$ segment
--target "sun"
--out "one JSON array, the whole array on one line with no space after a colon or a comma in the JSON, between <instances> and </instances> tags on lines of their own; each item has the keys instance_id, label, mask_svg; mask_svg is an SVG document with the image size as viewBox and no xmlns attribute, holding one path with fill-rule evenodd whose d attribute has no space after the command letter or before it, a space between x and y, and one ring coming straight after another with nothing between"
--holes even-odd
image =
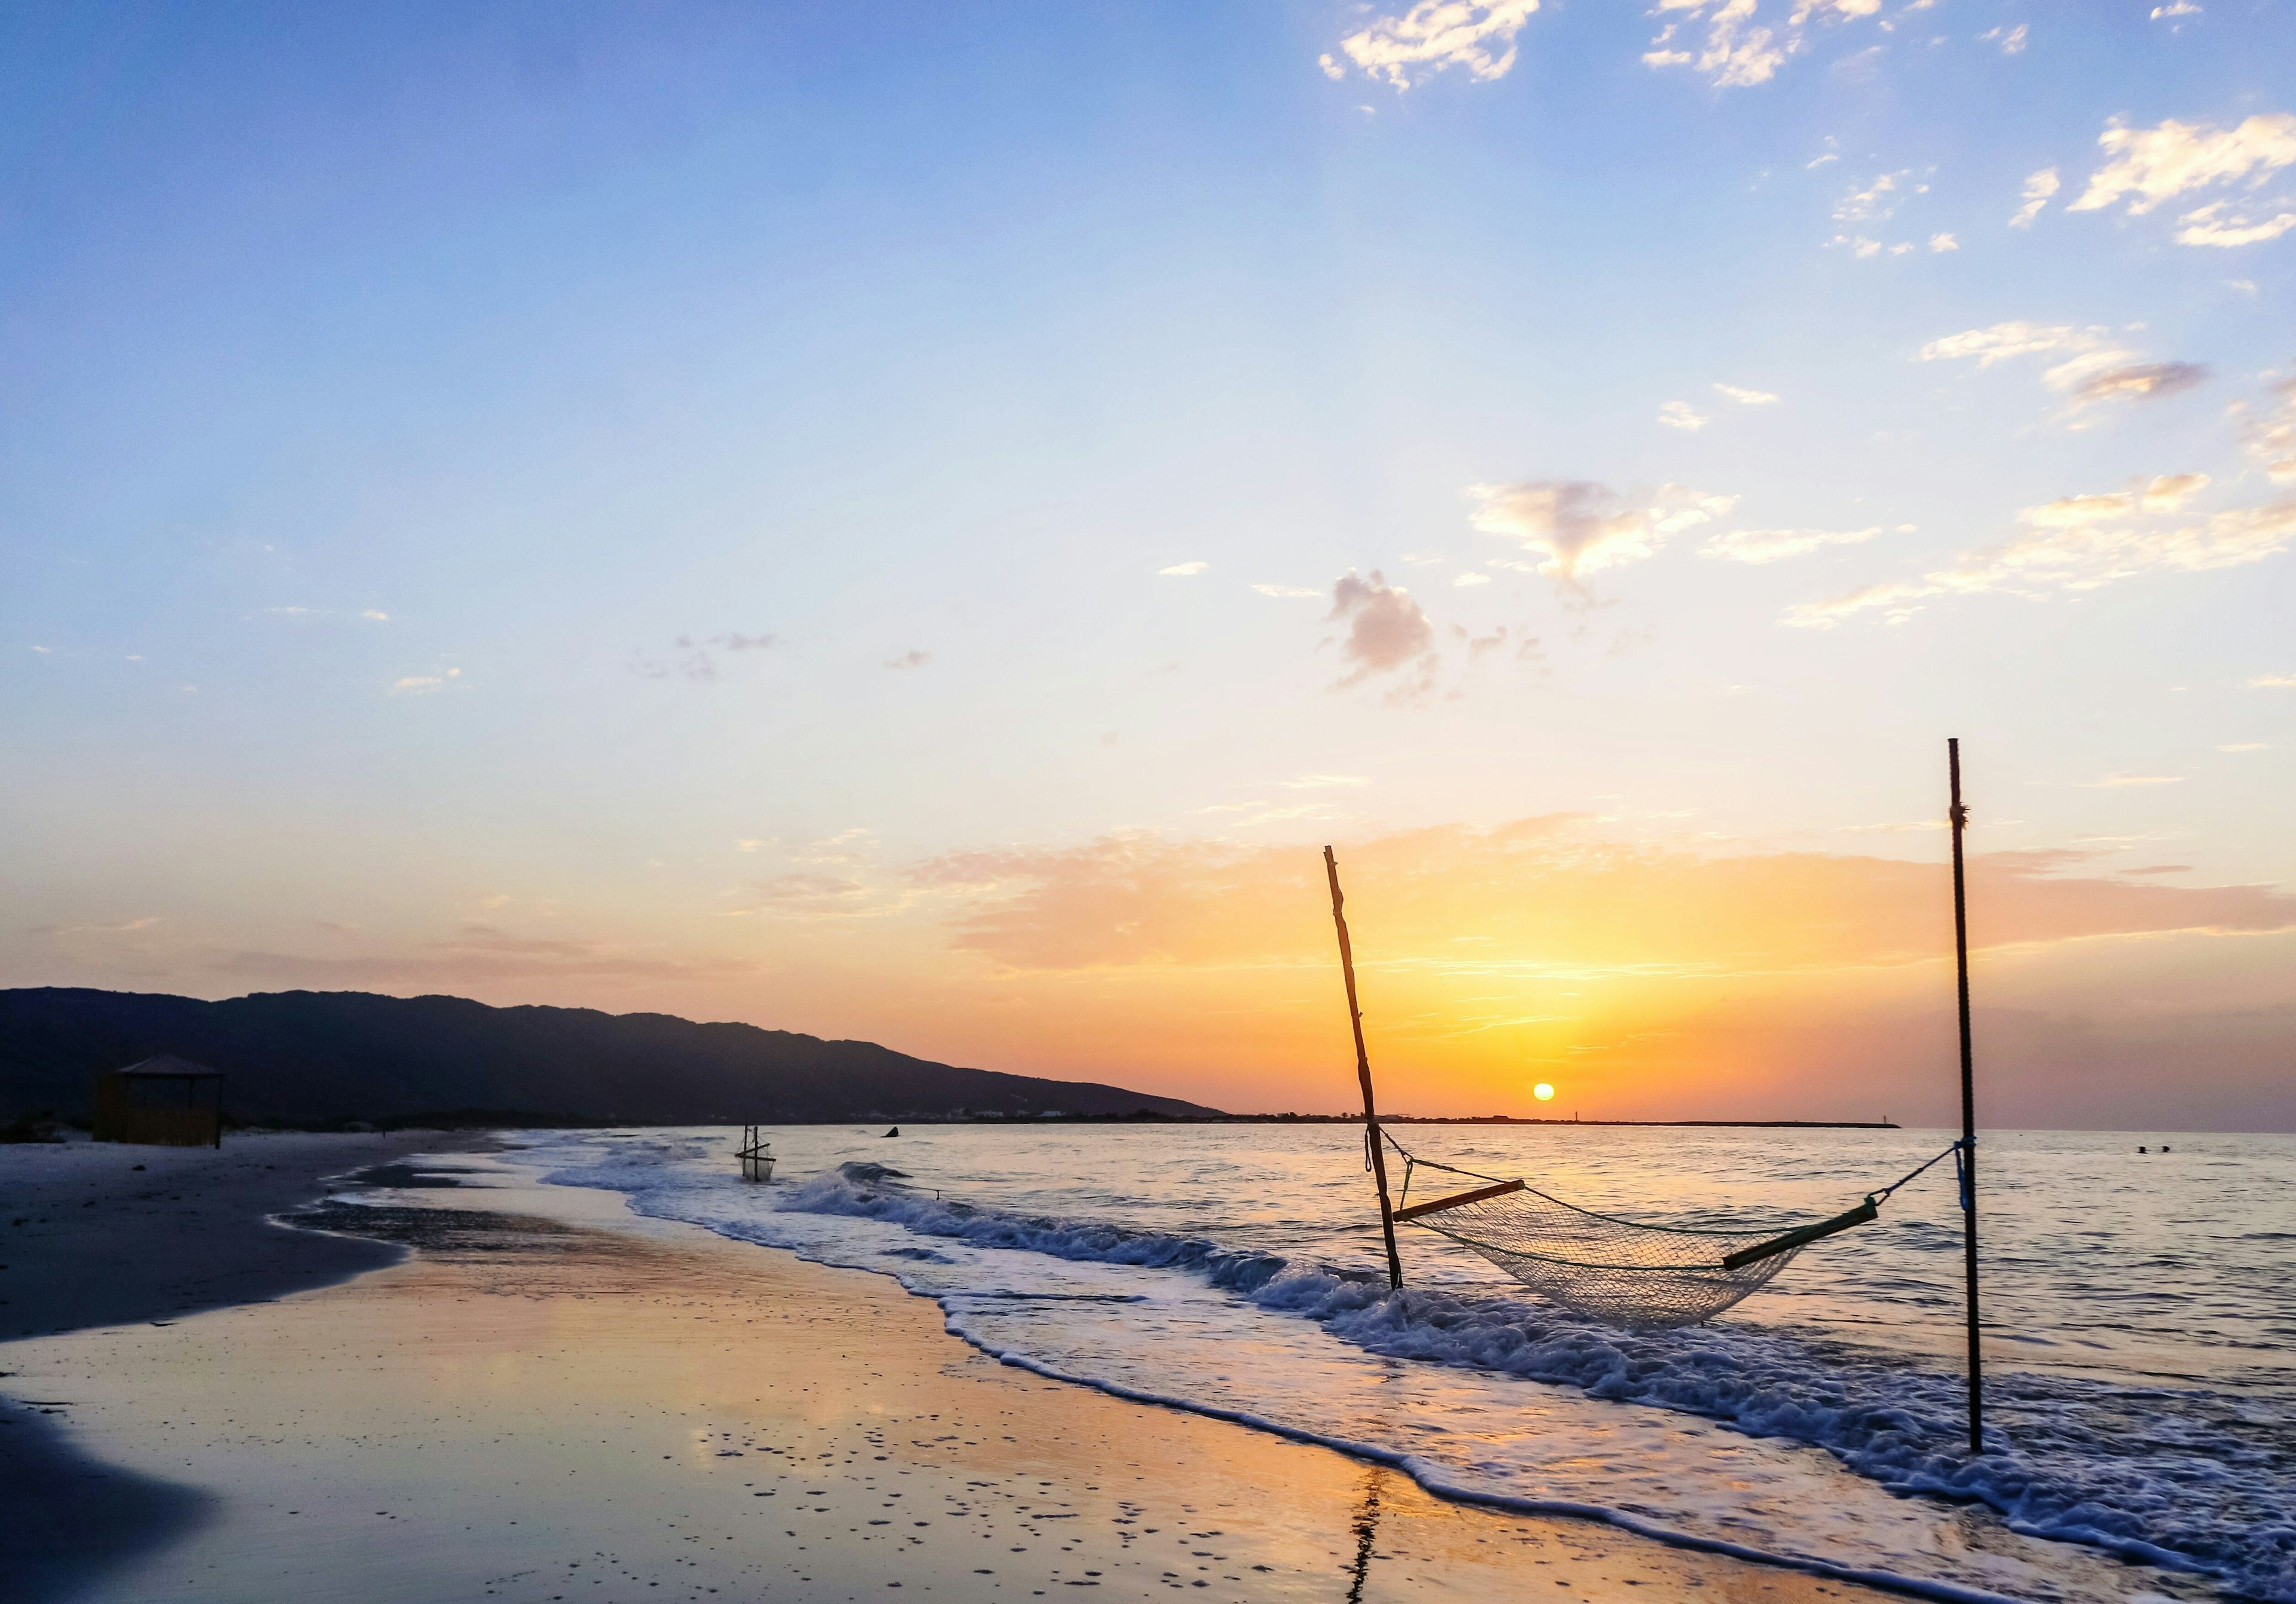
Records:
<instances>
[{"instance_id":1,"label":"sun","mask_svg":"<svg viewBox=\"0 0 2296 1604\"><path fill-rule=\"evenodd\" d=\"M1543 1102L1550 1100L1554 1097L1554 1088L1550 1084L1541 1082L1536 1085L1532 1090L1536 1098Z\"/></svg>"}]
</instances>

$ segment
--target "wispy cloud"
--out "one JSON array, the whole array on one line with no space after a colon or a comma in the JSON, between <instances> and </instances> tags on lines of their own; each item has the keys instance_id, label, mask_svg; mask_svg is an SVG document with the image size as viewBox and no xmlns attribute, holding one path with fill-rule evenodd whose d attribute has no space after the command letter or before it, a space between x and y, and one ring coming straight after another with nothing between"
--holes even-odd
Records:
<instances>
[{"instance_id":1,"label":"wispy cloud","mask_svg":"<svg viewBox=\"0 0 2296 1604\"><path fill-rule=\"evenodd\" d=\"M440 675L416 675L402 677L391 685L389 694L392 695L435 693L442 688L451 680L461 676L460 668L448 668Z\"/></svg>"},{"instance_id":2,"label":"wispy cloud","mask_svg":"<svg viewBox=\"0 0 2296 1604\"><path fill-rule=\"evenodd\" d=\"M359 615L363 619L376 621L390 621L390 615L381 610L370 608L362 611Z\"/></svg>"},{"instance_id":3,"label":"wispy cloud","mask_svg":"<svg viewBox=\"0 0 2296 1604\"><path fill-rule=\"evenodd\" d=\"M2103 402L2155 400L2192 390L2208 379L2210 370L2199 364L2178 361L2144 361L2139 353L2119 344L2113 332L2103 327L2038 324L2021 320L2005 322L1933 340L1918 350L1917 361L1973 360L1980 370L2013 358L2040 355L2061 358L2042 372L2043 383L2067 399L2066 418L2076 418L2084 409Z\"/></svg>"},{"instance_id":4,"label":"wispy cloud","mask_svg":"<svg viewBox=\"0 0 2296 1604\"><path fill-rule=\"evenodd\" d=\"M2296 227L2296 211L2282 211L2271 216L2254 218L2231 210L2232 202L2219 201L2206 204L2183 215L2176 238L2178 243L2189 245L2234 247L2273 240Z\"/></svg>"},{"instance_id":5,"label":"wispy cloud","mask_svg":"<svg viewBox=\"0 0 2296 1604\"><path fill-rule=\"evenodd\" d=\"M2227 410L2245 453L2265 468L2274 483L2296 482L2296 380L2283 380L2269 386L2267 393L2275 398L2269 410L2253 416L2245 403L2234 402Z\"/></svg>"},{"instance_id":6,"label":"wispy cloud","mask_svg":"<svg viewBox=\"0 0 2296 1604\"><path fill-rule=\"evenodd\" d=\"M2028 177L2021 193L2022 206L2009 220L2009 226L2014 227L2029 227L2039 213L2062 186L2059 170L2054 167L2038 170Z\"/></svg>"},{"instance_id":7,"label":"wispy cloud","mask_svg":"<svg viewBox=\"0 0 2296 1604\"><path fill-rule=\"evenodd\" d=\"M749 634L728 632L708 637L679 637L674 642L674 656L665 658L642 647L633 653L629 670L644 678L666 679L674 672L692 681L715 682L719 677L712 649L739 654L772 649L781 645L778 636L771 633Z\"/></svg>"},{"instance_id":8,"label":"wispy cloud","mask_svg":"<svg viewBox=\"0 0 2296 1604\"><path fill-rule=\"evenodd\" d=\"M1209 566L1207 562L1200 560L1192 560L1157 570L1158 577L1193 577L1206 572Z\"/></svg>"},{"instance_id":9,"label":"wispy cloud","mask_svg":"<svg viewBox=\"0 0 2296 1604\"><path fill-rule=\"evenodd\" d=\"M1515 36L1538 9L1539 0L1419 0L1406 13L1376 17L1367 27L1341 41L1341 50L1357 70L1400 92L1452 67L1462 68L1471 78L1486 82L1505 77L1518 59ZM1334 81L1346 78L1347 67L1328 53L1319 58L1319 66Z\"/></svg>"},{"instance_id":10,"label":"wispy cloud","mask_svg":"<svg viewBox=\"0 0 2296 1604\"><path fill-rule=\"evenodd\" d=\"M1952 234L1946 231L1931 234L1927 244L1931 253L1943 253L1959 250L1957 238Z\"/></svg>"},{"instance_id":11,"label":"wispy cloud","mask_svg":"<svg viewBox=\"0 0 2296 1604\"><path fill-rule=\"evenodd\" d=\"M1456 960L1527 976L1550 973L1713 976L1734 973L1819 972L1935 961L1931 911L1948 892L1943 865L1816 852L1708 856L1613 841L1581 817L1525 818L1486 830L1452 824L1364 839L1346 848L1350 893L1385 908L1382 949L1396 953L1456 954L1462 932L1487 937L1495 958ZM1313 848L1262 847L1127 831L1081 846L959 853L912 866L913 882L964 892L949 930L954 945L1015 969L1238 967L1323 961L1330 934L1299 892ZM2088 853L1977 853L1969 865L1988 915L1981 940L1988 946L2037 946L2136 933L2283 931L2296 925L2296 898L2267 886L2176 887L2078 873Z\"/></svg>"},{"instance_id":12,"label":"wispy cloud","mask_svg":"<svg viewBox=\"0 0 2296 1604\"><path fill-rule=\"evenodd\" d=\"M2075 788L2109 789L2152 786L2185 783L2185 777L2116 773L2094 781L2074 782Z\"/></svg>"},{"instance_id":13,"label":"wispy cloud","mask_svg":"<svg viewBox=\"0 0 2296 1604\"><path fill-rule=\"evenodd\" d=\"M1712 537L1699 548L1699 555L1749 564L1767 564L1833 546L1860 544L1882 534L1880 525L1862 530L1842 531L1807 529L1734 531Z\"/></svg>"},{"instance_id":14,"label":"wispy cloud","mask_svg":"<svg viewBox=\"0 0 2296 1604\"><path fill-rule=\"evenodd\" d=\"M1261 583L1250 585L1250 588L1262 595L1280 598L1320 598L1324 593L1319 589L1276 584Z\"/></svg>"},{"instance_id":15,"label":"wispy cloud","mask_svg":"<svg viewBox=\"0 0 2296 1604\"><path fill-rule=\"evenodd\" d=\"M2260 675L2246 682L2248 688L2296 688L2296 673Z\"/></svg>"},{"instance_id":16,"label":"wispy cloud","mask_svg":"<svg viewBox=\"0 0 2296 1604\"><path fill-rule=\"evenodd\" d=\"M1656 420L1663 425L1692 432L1701 430L1711 420L1709 415L1698 414L1687 402L1677 399L1664 403Z\"/></svg>"},{"instance_id":17,"label":"wispy cloud","mask_svg":"<svg viewBox=\"0 0 2296 1604\"><path fill-rule=\"evenodd\" d=\"M1536 571L1564 580L1652 556L1671 535L1727 514L1737 498L1708 494L1678 485L1664 485L1646 501L1633 501L1594 481L1538 481L1470 486L1466 493L1476 500L1468 522L1480 532L1509 539L1544 559Z\"/></svg>"},{"instance_id":18,"label":"wispy cloud","mask_svg":"<svg viewBox=\"0 0 2296 1604\"><path fill-rule=\"evenodd\" d=\"M1963 555L1956 566L1909 580L1886 582L1789 609L1782 621L1794 627L1828 629L1857 613L1878 611L1888 622L1902 622L1926 598L1945 595L2005 594L2033 599L2085 592L2139 576L2218 570L2259 562L2285 550L2296 532L2296 499L2217 514L2195 523L2169 521L2209 481L2204 474L2188 473L2137 481L2127 491L2066 497L2020 513L2022 532L1999 546Z\"/></svg>"},{"instance_id":19,"label":"wispy cloud","mask_svg":"<svg viewBox=\"0 0 2296 1604\"><path fill-rule=\"evenodd\" d=\"M1774 405L1779 402L1780 397L1775 393L1738 387L1717 382L1712 388L1726 399L1742 406L1755 407Z\"/></svg>"},{"instance_id":20,"label":"wispy cloud","mask_svg":"<svg viewBox=\"0 0 2296 1604\"><path fill-rule=\"evenodd\" d=\"M914 649L886 662L883 665L887 670L916 670L930 664L932 660L931 653L922 650Z\"/></svg>"},{"instance_id":21,"label":"wispy cloud","mask_svg":"<svg viewBox=\"0 0 2296 1604\"><path fill-rule=\"evenodd\" d=\"M1977 37L1981 42L1996 43L2003 53L2008 55L2021 54L2027 45L2029 29L2026 24L2019 24L2013 27L1998 26Z\"/></svg>"},{"instance_id":22,"label":"wispy cloud","mask_svg":"<svg viewBox=\"0 0 2296 1604\"><path fill-rule=\"evenodd\" d=\"M1286 789L1313 789L1340 787L1363 787L1372 783L1367 777L1321 774L1308 774L1274 783Z\"/></svg>"}]
</instances>

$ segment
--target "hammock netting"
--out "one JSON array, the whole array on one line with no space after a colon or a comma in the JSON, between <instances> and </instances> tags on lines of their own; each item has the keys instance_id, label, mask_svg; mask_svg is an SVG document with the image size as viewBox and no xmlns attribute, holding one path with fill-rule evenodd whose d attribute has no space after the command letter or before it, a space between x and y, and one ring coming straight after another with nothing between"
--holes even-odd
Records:
<instances>
[{"instance_id":1,"label":"hammock netting","mask_svg":"<svg viewBox=\"0 0 2296 1604\"><path fill-rule=\"evenodd\" d=\"M1650 1331L1693 1324L1712 1318L1767 1285L1812 1241L1874 1219L1877 1204L1949 1153L1959 1156L1957 1142L1896 1183L1867 1195L1863 1205L1837 1216L1792 1228L1707 1229L1652 1225L1600 1213L1561 1201L1519 1181L1502 1181L1461 1196L1461 1200L1398 1207L1397 1218L1444 1235L1493 1263L1553 1304L1620 1327ZM1414 1171L1429 1168L1489 1182L1497 1179L1418 1159L1388 1137L1407 1166L1399 1205L1407 1205Z\"/></svg>"}]
</instances>

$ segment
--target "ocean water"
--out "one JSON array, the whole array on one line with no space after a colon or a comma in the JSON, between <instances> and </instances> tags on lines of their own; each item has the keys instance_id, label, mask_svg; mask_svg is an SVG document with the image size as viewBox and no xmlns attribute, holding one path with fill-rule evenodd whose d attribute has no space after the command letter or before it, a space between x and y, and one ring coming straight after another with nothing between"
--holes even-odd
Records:
<instances>
[{"instance_id":1,"label":"ocean water","mask_svg":"<svg viewBox=\"0 0 2296 1604\"><path fill-rule=\"evenodd\" d=\"M1011 1363L1129 1395L1229 1417L1399 1464L1433 1491L1511 1507L1587 1514L1672 1539L1910 1585L1936 1596L2089 1600L2233 1596L2296 1604L2296 1138L2136 1135L1988 1133L1981 1149L1988 1452L1966 1454L1959 1219L1949 1161L1897 1194L1876 1223L1810 1247L1767 1290L1703 1327L1631 1334L1546 1306L1485 1261L1431 1232L1403 1228L1406 1289L1388 1293L1359 1137L1349 1126L914 1126L900 1139L839 1126L775 1129L775 1184L742 1183L728 1130L529 1133L513 1160L553 1182L618 1189L634 1209L826 1263L886 1272L940 1305L950 1330ZM1530 1182L1580 1205L1661 1224L1792 1223L1840 1211L1939 1150L1952 1132L1421 1126L1398 1131L1422 1156Z\"/></svg>"}]
</instances>

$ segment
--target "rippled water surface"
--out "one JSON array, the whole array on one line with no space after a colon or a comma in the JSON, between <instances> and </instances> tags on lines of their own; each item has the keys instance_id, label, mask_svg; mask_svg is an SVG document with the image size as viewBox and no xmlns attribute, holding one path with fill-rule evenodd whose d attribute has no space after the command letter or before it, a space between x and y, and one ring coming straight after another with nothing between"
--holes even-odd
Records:
<instances>
[{"instance_id":1,"label":"rippled water surface","mask_svg":"<svg viewBox=\"0 0 2296 1604\"><path fill-rule=\"evenodd\" d=\"M1898 1193L1876 1223L1812 1247L1765 1292L1703 1328L1636 1336L1546 1307L1487 1263L1433 1233L1406 1230L1406 1292L1387 1296L1360 1142L1347 1126L994 1126L913 1127L900 1138L828 1126L775 1130L776 1185L742 1184L726 1131L537 1134L520 1160L561 1181L621 1189L637 1209L830 1262L884 1271L942 1304L953 1330L1013 1361L1128 1393L1241 1417L1401 1461L1431 1487L1488 1499L1603 1510L1628 1525L1964 1594L2092 1600L2227 1594L2296 1600L2296 1138L2140 1135L1990 1134L1983 1144L1980 1199L1990 1433L1983 1458L1965 1454L1959 1215L1948 1162ZM1530 1182L1570 1202L1657 1223L1784 1225L1837 1212L1939 1151L1951 1133L1439 1126L1398 1131L1422 1156ZM853 1163L892 1165L900 1178L840 1169ZM1423 1191L1457 1184L1422 1172Z\"/></svg>"}]
</instances>

